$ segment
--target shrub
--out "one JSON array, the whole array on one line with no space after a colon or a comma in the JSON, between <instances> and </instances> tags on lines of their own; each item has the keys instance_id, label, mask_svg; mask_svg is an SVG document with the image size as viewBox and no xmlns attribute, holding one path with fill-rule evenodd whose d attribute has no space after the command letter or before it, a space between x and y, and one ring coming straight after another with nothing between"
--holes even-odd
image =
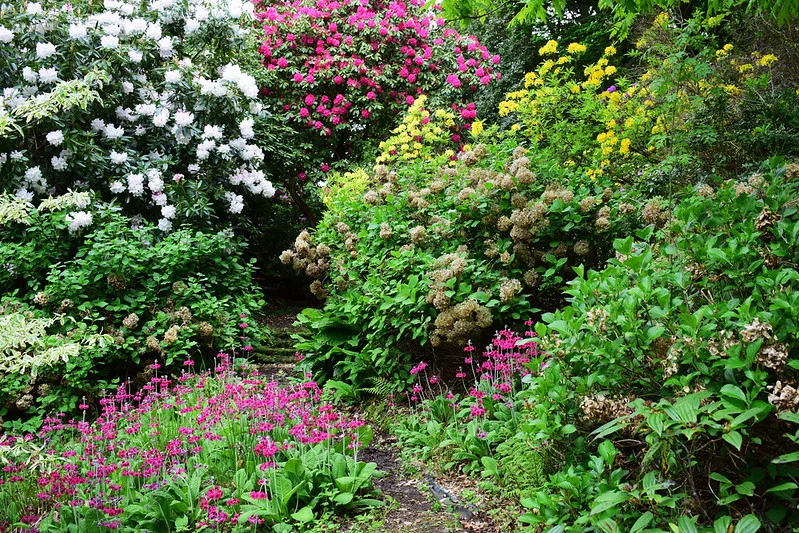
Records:
<instances>
[{"instance_id":1,"label":"shrub","mask_svg":"<svg viewBox=\"0 0 799 533\"><path fill-rule=\"evenodd\" d=\"M258 101L259 89L257 58L250 3L237 0L222 3L194 0L187 2L130 3L110 1L100 7L94 2L36 2L3 4L0 31L0 77L3 81L4 112L12 121L0 140L1 189L30 200L73 189L92 189L100 198L117 201L129 215L142 215L165 231L187 222L206 228L219 218L236 220L244 208L244 197L263 200L276 192L266 176L265 152L254 139L266 144L278 126Z\"/></svg>"},{"instance_id":2,"label":"shrub","mask_svg":"<svg viewBox=\"0 0 799 533\"><path fill-rule=\"evenodd\" d=\"M0 196L0 224L4 227L0 244L0 283L6 290L3 317L28 316L37 325L36 334L27 336L15 353L6 353L10 363L2 370L8 384L0 398L0 414L14 418L23 413L39 416L49 411L73 409L82 393L92 397L97 389L91 382L125 377L138 371L135 367L144 360L156 358L166 365L210 350L235 346L251 331L255 337L260 330L254 323L251 330L243 317L262 308L260 293L252 288L253 264L242 259L244 245L227 232L208 234L182 228L159 240L160 231L149 223L132 229L117 207L92 202L88 193L72 193L40 202L38 207L18 197ZM95 334L103 334L107 344L79 347L78 339L93 339ZM54 347L70 351L62 361L47 355ZM20 396L33 395L29 400L18 403ZM19 366L26 360L37 361L31 365ZM55 394L64 387L62 396Z\"/></svg>"},{"instance_id":3,"label":"shrub","mask_svg":"<svg viewBox=\"0 0 799 533\"><path fill-rule=\"evenodd\" d=\"M264 40L260 49L266 66L266 103L273 112L286 118L308 148L306 160L294 170L294 178L315 183L334 163L359 161L369 145L386 134L396 122L396 116L422 94L447 104L467 105L473 92L500 76L495 70L500 56L493 55L475 38L446 27L434 8L427 10L423 1L393 2L373 6L349 0L339 2L296 0L277 4L259 3L257 18L263 22ZM298 197L304 184L298 181L293 192Z\"/></svg>"},{"instance_id":4,"label":"shrub","mask_svg":"<svg viewBox=\"0 0 799 533\"><path fill-rule=\"evenodd\" d=\"M645 73L627 77L615 62L616 47L606 47L603 57L585 67L581 77L575 70L587 48L579 43L549 42L538 51L546 60L526 76L524 88L510 93L500 105L500 116L517 116L517 124L512 126L537 149L549 152L559 164L579 166L587 175L606 174L608 178L627 187L640 187L646 196L671 194L676 187L714 176L734 177L744 169L776 153L787 155L794 154L798 120L785 102L796 100L795 88L775 83L776 56L755 51L750 54L738 51L732 43L718 44L714 32L719 22L698 17L685 21L675 21L662 12L639 38L634 56L640 56Z\"/></svg>"},{"instance_id":5,"label":"shrub","mask_svg":"<svg viewBox=\"0 0 799 533\"><path fill-rule=\"evenodd\" d=\"M372 176L361 175L345 188L334 186L325 200L330 209L313 233L303 232L281 259L315 279L310 289L325 301L324 310L307 310L299 319L310 328L314 338L299 345L316 372L360 385L380 375L402 383L407 378L405 364L412 353L416 357L435 349L442 361L470 338L482 338L490 328L542 308L554 308L558 302L556 294L571 264L599 264L609 255L612 240L638 225L635 206L624 202L624 195L601 180L594 181L552 166L549 161L507 141L493 145L479 144L451 161L448 155L416 160L413 151L395 154L400 161L393 169L380 164Z\"/></svg>"},{"instance_id":6,"label":"shrub","mask_svg":"<svg viewBox=\"0 0 799 533\"><path fill-rule=\"evenodd\" d=\"M566 530L581 531L591 521L612 520L623 531L641 516L642 494L649 503L648 522L662 523L686 512L703 523L756 513L740 521L761 521L778 530L796 522L797 490L790 478L796 475L794 446L797 438L795 423L797 364L796 358L799 279L795 270L799 221L794 200L797 192L796 165L781 166L773 160L764 174L753 174L746 180L729 182L715 189L705 185L692 189L674 209L669 223L657 233L649 229L614 243L617 254L602 271L580 270L567 291L571 305L544 317L547 326L537 327L543 348L559 362L567 374L571 398L554 409L569 415L581 438L614 439L602 445L616 457L606 467L620 466L612 486L583 499L583 512L573 506L567 516L560 501L574 501L576 489L570 488L556 499L540 496L525 502L533 511L524 518L530 523L569 524ZM553 477L551 491L575 460L567 451L561 472ZM532 402L544 399L547 389L534 391ZM574 453L584 445L575 440Z\"/></svg>"}]
</instances>

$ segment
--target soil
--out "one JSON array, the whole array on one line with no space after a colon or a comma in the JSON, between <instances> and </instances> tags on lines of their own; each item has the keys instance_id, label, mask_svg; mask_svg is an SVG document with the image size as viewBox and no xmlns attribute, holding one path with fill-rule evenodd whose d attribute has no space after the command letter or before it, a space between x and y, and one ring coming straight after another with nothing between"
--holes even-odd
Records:
<instances>
[{"instance_id":1,"label":"soil","mask_svg":"<svg viewBox=\"0 0 799 533\"><path fill-rule=\"evenodd\" d=\"M428 477L424 478L404 473L395 445L396 438L376 430L375 437L371 444L362 450L358 457L358 461L375 462L379 470L386 474L373 482L382 493L391 507L383 519L382 533L500 533L477 508L459 499L457 495L466 487L449 478L445 481Z\"/></svg>"}]
</instances>

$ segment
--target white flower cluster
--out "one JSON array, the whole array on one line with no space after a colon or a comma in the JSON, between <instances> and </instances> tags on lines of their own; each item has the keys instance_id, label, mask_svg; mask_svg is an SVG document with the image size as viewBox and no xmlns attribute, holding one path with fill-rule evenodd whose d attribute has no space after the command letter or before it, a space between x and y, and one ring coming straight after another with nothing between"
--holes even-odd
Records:
<instances>
[{"instance_id":1,"label":"white flower cluster","mask_svg":"<svg viewBox=\"0 0 799 533\"><path fill-rule=\"evenodd\" d=\"M246 52L244 45L253 25L253 4L246 0L103 0L101 9L87 15L72 9L67 0L4 4L0 38L0 63L18 66L18 79L6 79L0 98L11 111L31 101L45 101L56 84L87 80L96 69L108 74L108 81L96 85L101 102L23 125L23 135L7 132L16 151L0 154L0 191L5 189L31 199L71 188L88 188L119 197L123 206L146 217L159 212L158 226L165 232L181 219L181 195L190 181L201 182L220 207L235 215L243 211L246 195L273 197L276 191L263 170L265 153L256 143L256 127L262 111L256 79L233 61L215 65L216 54L204 53L210 34L230 49L227 59ZM78 210L68 216L70 232L91 225L91 213ZM35 144L37 138L47 140L43 146Z\"/></svg>"},{"instance_id":2,"label":"white flower cluster","mask_svg":"<svg viewBox=\"0 0 799 533\"><path fill-rule=\"evenodd\" d=\"M87 227L92 224L93 219L92 214L86 211L76 211L78 212L73 212L66 215L65 220L69 224L68 228L71 234L78 231L82 228Z\"/></svg>"}]
</instances>

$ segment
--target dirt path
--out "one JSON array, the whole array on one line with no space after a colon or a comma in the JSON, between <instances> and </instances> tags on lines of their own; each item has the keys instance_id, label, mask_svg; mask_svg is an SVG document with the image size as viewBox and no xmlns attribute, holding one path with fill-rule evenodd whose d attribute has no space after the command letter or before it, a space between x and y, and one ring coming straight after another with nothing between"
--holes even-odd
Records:
<instances>
[{"instance_id":1,"label":"dirt path","mask_svg":"<svg viewBox=\"0 0 799 533\"><path fill-rule=\"evenodd\" d=\"M357 521L348 526L342 527L341 532L402 533L500 533L480 510L461 500L459 496L464 487L462 482L455 480L435 479L421 475L414 476L403 472L395 437L380 430L376 424L372 424L375 431L375 439L359 453L358 460L368 462L374 462L385 475L373 482L384 496L388 509L381 521L368 524ZM262 322L272 330L271 346L265 347L266 360L262 364L262 371L276 379L282 379L293 370L293 363L288 362L291 342L290 335L299 329L293 325L297 313L302 309L284 309L264 318ZM279 356L275 357L269 352L278 352Z\"/></svg>"}]
</instances>

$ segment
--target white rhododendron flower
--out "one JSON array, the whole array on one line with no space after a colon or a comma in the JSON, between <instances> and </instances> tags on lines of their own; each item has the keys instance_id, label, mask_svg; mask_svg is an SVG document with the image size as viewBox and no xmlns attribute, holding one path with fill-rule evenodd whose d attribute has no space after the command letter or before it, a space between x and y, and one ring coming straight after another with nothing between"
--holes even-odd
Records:
<instances>
[{"instance_id":1,"label":"white rhododendron flower","mask_svg":"<svg viewBox=\"0 0 799 533\"><path fill-rule=\"evenodd\" d=\"M50 132L46 136L46 138L49 143L54 146L60 146L64 140L64 136L62 130L55 130Z\"/></svg>"},{"instance_id":2,"label":"white rhododendron flower","mask_svg":"<svg viewBox=\"0 0 799 533\"><path fill-rule=\"evenodd\" d=\"M183 127L191 125L194 121L195 117L193 113L186 111L179 111L175 113L174 118L175 124L179 127Z\"/></svg>"},{"instance_id":3,"label":"white rhododendron flower","mask_svg":"<svg viewBox=\"0 0 799 533\"><path fill-rule=\"evenodd\" d=\"M164 75L165 81L168 83L178 83L181 79L181 75L180 71L176 70L167 70Z\"/></svg>"},{"instance_id":4,"label":"white rhododendron flower","mask_svg":"<svg viewBox=\"0 0 799 533\"><path fill-rule=\"evenodd\" d=\"M43 43L36 43L36 57L40 59L44 59L50 57L56 53L56 47L52 43L47 42Z\"/></svg>"},{"instance_id":5,"label":"white rhododendron flower","mask_svg":"<svg viewBox=\"0 0 799 533\"><path fill-rule=\"evenodd\" d=\"M131 61L135 63L139 63L141 62L143 58L143 54L142 53L138 51L133 49L129 49L128 51L128 55Z\"/></svg>"},{"instance_id":6,"label":"white rhododendron flower","mask_svg":"<svg viewBox=\"0 0 799 533\"><path fill-rule=\"evenodd\" d=\"M228 201L211 204L223 214L241 214L248 197L274 195L274 188L261 168L265 152L252 141L258 133L255 116L262 113L257 82L246 66L261 62L231 60L249 53L247 44L258 30L252 27L254 5L249 0L147 0L140 2L105 0L94 4L90 13L67 4L19 3L26 16L4 19L0 25L0 52L12 68L0 92L4 107L11 110L50 93L56 84L83 80L94 71L93 61L75 58L94 58L99 51L103 62L103 101L55 115L53 121L20 122L21 131L8 133L11 150L0 154L0 175L9 177L14 190L33 200L68 189L101 190L119 197L120 207L134 217L150 212L163 232L171 231L182 210L173 201L185 185L202 185L199 194L223 193ZM89 211L78 206L68 220L72 232L91 224ZM204 54L208 39L220 37L221 54ZM60 154L48 147L60 147Z\"/></svg>"},{"instance_id":7,"label":"white rhododendron flower","mask_svg":"<svg viewBox=\"0 0 799 533\"><path fill-rule=\"evenodd\" d=\"M125 152L117 152L112 150L110 153L110 158L112 163L119 165L120 164L124 164L128 158L128 154Z\"/></svg>"},{"instance_id":8,"label":"white rhododendron flower","mask_svg":"<svg viewBox=\"0 0 799 533\"><path fill-rule=\"evenodd\" d=\"M101 47L107 49L115 49L119 47L119 38L113 35L102 35L100 42Z\"/></svg>"},{"instance_id":9,"label":"white rhododendron flower","mask_svg":"<svg viewBox=\"0 0 799 533\"><path fill-rule=\"evenodd\" d=\"M113 124L107 124L104 129L105 135L110 139L118 139L124 135L124 127L117 127Z\"/></svg>"},{"instance_id":10,"label":"white rhododendron flower","mask_svg":"<svg viewBox=\"0 0 799 533\"><path fill-rule=\"evenodd\" d=\"M128 190L132 195L137 196L141 196L144 191L144 175L136 173L134 174L129 174L127 177L127 186Z\"/></svg>"},{"instance_id":11,"label":"white rhododendron flower","mask_svg":"<svg viewBox=\"0 0 799 533\"><path fill-rule=\"evenodd\" d=\"M14 32L1 25L0 26L0 43L9 43L13 40L14 36Z\"/></svg>"},{"instance_id":12,"label":"white rhododendron flower","mask_svg":"<svg viewBox=\"0 0 799 533\"><path fill-rule=\"evenodd\" d=\"M69 225L70 234L78 231L82 228L86 227L92 224L93 218L90 212L82 211L76 211L78 212L73 212L66 215L65 220Z\"/></svg>"},{"instance_id":13,"label":"white rhododendron flower","mask_svg":"<svg viewBox=\"0 0 799 533\"><path fill-rule=\"evenodd\" d=\"M39 81L46 84L55 83L58 79L58 73L56 67L50 68L41 68L38 73Z\"/></svg>"},{"instance_id":14,"label":"white rhododendron flower","mask_svg":"<svg viewBox=\"0 0 799 533\"><path fill-rule=\"evenodd\" d=\"M68 31L69 36L73 39L82 39L86 37L88 33L87 28L84 24L79 23L75 24L70 24Z\"/></svg>"}]
</instances>

